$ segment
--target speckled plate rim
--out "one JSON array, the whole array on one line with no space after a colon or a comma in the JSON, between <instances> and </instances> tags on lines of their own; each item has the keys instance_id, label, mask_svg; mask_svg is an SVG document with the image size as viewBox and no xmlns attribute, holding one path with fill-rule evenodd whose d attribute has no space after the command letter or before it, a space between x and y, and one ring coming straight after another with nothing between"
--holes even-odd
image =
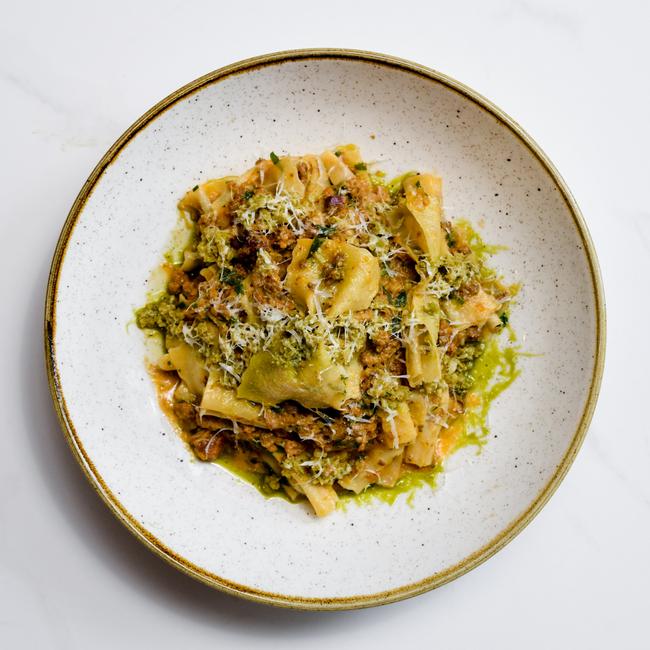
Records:
<instances>
[{"instance_id":1,"label":"speckled plate rim","mask_svg":"<svg viewBox=\"0 0 650 650\"><path fill-rule=\"evenodd\" d=\"M604 367L606 322L603 288L595 249L583 217L565 182L543 151L515 121L480 94L444 74L415 63L388 55L358 50L325 48L282 51L244 60L208 73L175 91L144 114L116 141L99 162L81 189L68 215L57 243L49 275L45 303L45 358L50 391L60 424L76 459L93 487L112 512L138 540L170 564L196 579L227 593L257 602L296 609L319 610L354 609L386 604L424 593L459 577L491 557L515 537L539 512L563 480L583 441L593 414L600 387ZM480 549L453 566L417 582L386 591L351 597L329 598L304 598L263 591L226 580L195 565L165 545L134 519L106 484L84 448L68 410L57 370L55 345L56 301L59 273L74 226L101 175L136 134L175 103L206 86L236 74L242 74L261 67L302 59L340 59L373 63L404 71L443 85L473 102L510 129L538 160L552 178L568 207L583 243L589 264L595 298L596 328L594 368L589 391L579 423L568 449L552 477L523 514Z\"/></svg>"}]
</instances>

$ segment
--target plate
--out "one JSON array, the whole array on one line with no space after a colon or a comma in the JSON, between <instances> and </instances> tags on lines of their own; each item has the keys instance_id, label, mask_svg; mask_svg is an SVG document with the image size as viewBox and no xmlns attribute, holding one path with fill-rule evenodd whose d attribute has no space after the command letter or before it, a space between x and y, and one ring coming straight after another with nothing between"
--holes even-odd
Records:
<instances>
[{"instance_id":1,"label":"plate","mask_svg":"<svg viewBox=\"0 0 650 650\"><path fill-rule=\"evenodd\" d=\"M66 221L53 259L46 304L46 358L52 394L67 440L86 475L110 509L138 539L177 568L225 592L272 604L307 609L355 608L386 603L422 593L463 574L503 547L534 517L562 480L582 442L597 398L604 356L604 304L595 253L580 211L556 170L530 137L504 113L475 92L438 72L390 56L347 50L299 50L258 57L217 70L176 91L141 117L106 153L82 189ZM269 152L312 153L343 142L352 142L390 174L410 169L434 170L443 177L446 215L480 223L485 240L506 246L493 261L507 278L523 283L510 319L528 356L521 358L521 376L491 406L489 442L480 451L467 447L453 455L437 488L419 489L410 502L353 504L320 521L305 507L263 497L252 487L218 465L195 462L158 407L145 366L143 334L133 325L133 309L144 302L151 270L158 264L177 219L176 203L186 189L202 181L245 169Z\"/></svg>"}]
</instances>

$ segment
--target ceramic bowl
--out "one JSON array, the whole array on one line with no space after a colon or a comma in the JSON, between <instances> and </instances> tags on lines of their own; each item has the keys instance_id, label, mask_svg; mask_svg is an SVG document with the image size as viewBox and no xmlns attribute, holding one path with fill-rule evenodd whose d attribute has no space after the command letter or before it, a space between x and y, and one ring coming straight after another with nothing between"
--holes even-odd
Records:
<instances>
[{"instance_id":1,"label":"ceramic bowl","mask_svg":"<svg viewBox=\"0 0 650 650\"><path fill-rule=\"evenodd\" d=\"M52 393L67 438L86 475L114 514L146 545L179 569L226 592L271 604L314 609L353 608L390 602L432 589L475 567L511 540L541 508L566 473L582 441L595 404L602 369L604 342L603 298L595 254L584 222L564 182L536 144L506 115L475 92L437 72L393 57L355 51L312 50L278 53L238 63L209 74L178 90L144 115L108 151L82 189L65 224L52 265L46 305L46 357ZM272 151L298 155L351 141L390 174L412 169L434 170L443 177L446 215L479 222L485 240L508 247L493 259L506 278L523 284L510 318L524 350L534 355L521 359L521 376L494 403L490 413L490 438L480 453L470 446L453 455L438 489L418 489L410 506L402 496L392 505L379 501L346 507L321 521L305 507L262 497L255 489L218 465L195 462L160 410L144 363L144 335L132 324L134 308L144 303L151 270L159 263L177 219L176 204L187 188L207 179L241 171Z\"/></svg>"}]
</instances>

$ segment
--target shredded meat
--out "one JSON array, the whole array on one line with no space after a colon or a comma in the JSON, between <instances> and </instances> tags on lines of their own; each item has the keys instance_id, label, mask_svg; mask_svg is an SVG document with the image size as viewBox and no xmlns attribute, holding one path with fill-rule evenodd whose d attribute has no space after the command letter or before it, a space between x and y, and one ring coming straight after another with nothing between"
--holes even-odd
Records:
<instances>
[{"instance_id":1,"label":"shredded meat","mask_svg":"<svg viewBox=\"0 0 650 650\"><path fill-rule=\"evenodd\" d=\"M290 230L287 226L281 226L275 234L274 241L270 242L271 244L276 246L279 250L284 251L295 246L297 238L294 232Z\"/></svg>"},{"instance_id":2,"label":"shredded meat","mask_svg":"<svg viewBox=\"0 0 650 650\"><path fill-rule=\"evenodd\" d=\"M449 342L453 332L452 328L448 320L444 319L440 319L439 323L438 336L438 340L437 344L442 347L446 346Z\"/></svg>"},{"instance_id":3,"label":"shredded meat","mask_svg":"<svg viewBox=\"0 0 650 650\"><path fill-rule=\"evenodd\" d=\"M456 293L459 297L465 300L477 294L481 288L480 283L475 279L474 279L462 284Z\"/></svg>"},{"instance_id":4,"label":"shredded meat","mask_svg":"<svg viewBox=\"0 0 650 650\"><path fill-rule=\"evenodd\" d=\"M194 434L189 437L189 443L193 451L198 458L203 461L214 461L220 456L226 441L225 436L211 431L207 429L198 429Z\"/></svg>"},{"instance_id":5,"label":"shredded meat","mask_svg":"<svg viewBox=\"0 0 650 650\"><path fill-rule=\"evenodd\" d=\"M281 280L277 269L266 269L262 270L256 269L249 276L250 280L251 296L253 304L257 307L264 305L270 306L288 313L294 312L296 308L295 302L286 291Z\"/></svg>"},{"instance_id":6,"label":"shredded meat","mask_svg":"<svg viewBox=\"0 0 650 650\"><path fill-rule=\"evenodd\" d=\"M309 165L305 162L301 160L297 164L297 171L299 180L303 182L308 179L309 169Z\"/></svg>"},{"instance_id":7,"label":"shredded meat","mask_svg":"<svg viewBox=\"0 0 650 650\"><path fill-rule=\"evenodd\" d=\"M257 254L259 249L263 248L272 255L275 252L280 253L282 257L287 257L287 251L292 250L296 243L297 239L297 235L287 226L282 226L273 232L269 233L265 233L253 231L248 232L240 225L237 229L235 235L231 238L230 243L231 247L237 251L234 262L240 264L248 270L253 267L257 258Z\"/></svg>"},{"instance_id":8,"label":"shredded meat","mask_svg":"<svg viewBox=\"0 0 650 650\"><path fill-rule=\"evenodd\" d=\"M186 402L177 402L175 401L172 408L175 416L182 429L190 431L197 428L196 416L197 418L196 409L193 405Z\"/></svg>"},{"instance_id":9,"label":"shredded meat","mask_svg":"<svg viewBox=\"0 0 650 650\"><path fill-rule=\"evenodd\" d=\"M399 340L391 336L390 332L380 331L374 337L371 341L371 345L360 355L360 361L363 366L361 384L361 389L365 392L370 388L373 379L379 371L383 370L393 375L399 376L405 374L405 364L402 346Z\"/></svg>"},{"instance_id":10,"label":"shredded meat","mask_svg":"<svg viewBox=\"0 0 650 650\"><path fill-rule=\"evenodd\" d=\"M445 348L446 354L453 355L459 347L462 347L465 343L481 339L481 328L474 326L462 330L453 337L453 330L448 320L442 318L439 323L438 336L438 346Z\"/></svg>"},{"instance_id":11,"label":"shredded meat","mask_svg":"<svg viewBox=\"0 0 650 650\"><path fill-rule=\"evenodd\" d=\"M388 265L391 273L382 275L381 280L382 286L392 295L396 295L407 289L418 280L418 275L413 260L405 252L394 256L389 260Z\"/></svg>"},{"instance_id":12,"label":"shredded meat","mask_svg":"<svg viewBox=\"0 0 650 650\"><path fill-rule=\"evenodd\" d=\"M305 451L305 446L299 442L287 438L284 442L284 447L285 451L289 457L295 456L299 455Z\"/></svg>"},{"instance_id":13,"label":"shredded meat","mask_svg":"<svg viewBox=\"0 0 650 650\"><path fill-rule=\"evenodd\" d=\"M337 282L343 279L343 269L344 257L342 253L338 252L324 270L322 277L324 282Z\"/></svg>"},{"instance_id":14,"label":"shredded meat","mask_svg":"<svg viewBox=\"0 0 650 650\"><path fill-rule=\"evenodd\" d=\"M195 300L198 295L198 286L201 278L196 278L192 279L185 271L177 267L173 267L170 272L167 288L168 292L173 295L183 294L188 300Z\"/></svg>"},{"instance_id":15,"label":"shredded meat","mask_svg":"<svg viewBox=\"0 0 650 650\"><path fill-rule=\"evenodd\" d=\"M379 202L385 202L389 200L389 195L388 191L384 186L378 185L373 185L370 179L367 175L357 175L345 182L345 186L357 204L365 208L373 205Z\"/></svg>"},{"instance_id":16,"label":"shredded meat","mask_svg":"<svg viewBox=\"0 0 650 650\"><path fill-rule=\"evenodd\" d=\"M475 325L459 332L450 342L447 348L447 354L453 355L459 347L461 347L469 342L479 340L481 337L481 329Z\"/></svg>"},{"instance_id":17,"label":"shredded meat","mask_svg":"<svg viewBox=\"0 0 650 650\"><path fill-rule=\"evenodd\" d=\"M201 415L197 412L196 417L196 421L198 426L210 431L219 432L228 431L232 429L231 421L220 418L211 416Z\"/></svg>"}]
</instances>

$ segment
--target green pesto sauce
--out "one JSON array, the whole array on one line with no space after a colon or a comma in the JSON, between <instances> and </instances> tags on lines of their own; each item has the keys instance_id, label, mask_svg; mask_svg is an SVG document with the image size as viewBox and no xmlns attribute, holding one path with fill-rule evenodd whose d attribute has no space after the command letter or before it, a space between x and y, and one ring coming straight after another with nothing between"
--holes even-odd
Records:
<instances>
[{"instance_id":1,"label":"green pesto sauce","mask_svg":"<svg viewBox=\"0 0 650 650\"><path fill-rule=\"evenodd\" d=\"M287 494L282 490L274 490L268 487L264 481L264 475L246 468L230 454L223 454L214 462L244 481L257 489L261 494L267 498L276 497L291 501Z\"/></svg>"},{"instance_id":2,"label":"green pesto sauce","mask_svg":"<svg viewBox=\"0 0 650 650\"><path fill-rule=\"evenodd\" d=\"M377 500L391 505L402 495L406 495L406 503L411 506L417 489L428 486L433 490L437 487L437 477L443 470L441 466L419 470L415 469L401 477L394 487L384 487L376 485L371 485L358 495L351 492L346 492L340 495L339 507L346 511L348 503L353 502L365 505Z\"/></svg>"},{"instance_id":3,"label":"green pesto sauce","mask_svg":"<svg viewBox=\"0 0 650 650\"><path fill-rule=\"evenodd\" d=\"M500 251L508 250L508 247L501 245L492 245L486 244L481 236L471 223L467 220L463 219L456 220L454 225L463 228L469 234L468 243L469 246L478 259L484 261L489 257Z\"/></svg>"},{"instance_id":4,"label":"green pesto sauce","mask_svg":"<svg viewBox=\"0 0 650 650\"><path fill-rule=\"evenodd\" d=\"M472 391L482 396L480 405L465 415L465 431L453 451L472 445L480 448L485 444L489 433L488 416L490 405L520 374L517 364L518 358L526 355L520 352L519 348L511 345L501 347L495 338L486 343L485 351L477 361L472 371L474 382ZM368 504L376 500L392 505L400 496L405 495L405 502L411 507L417 490L426 486L433 490L437 487L437 477L445 470L441 464L432 468L422 469L415 469L400 478L394 487L389 488L375 485L370 486L359 494L348 492L341 493L338 507L346 511L349 503ZM291 500L283 490L273 490L266 485L262 475L245 468L231 456L224 455L215 462L254 487L267 498L279 497L291 502ZM514 338L514 334L510 328L511 342Z\"/></svg>"},{"instance_id":5,"label":"green pesto sauce","mask_svg":"<svg viewBox=\"0 0 650 650\"><path fill-rule=\"evenodd\" d=\"M520 352L517 347L511 346L500 347L497 339L491 339L486 345L485 350L476 362L471 374L474 381L471 391L481 396L481 402L478 407L467 412L465 419L465 431L460 443L459 447L471 444L482 446L485 442L489 433L488 415L491 404L505 389L509 387L520 374L517 363Z\"/></svg>"},{"instance_id":6,"label":"green pesto sauce","mask_svg":"<svg viewBox=\"0 0 650 650\"><path fill-rule=\"evenodd\" d=\"M385 184L389 191L392 197L393 196L398 193L402 188L404 182L408 177L413 175L418 172L412 171L408 171L395 177L386 183Z\"/></svg>"}]
</instances>

